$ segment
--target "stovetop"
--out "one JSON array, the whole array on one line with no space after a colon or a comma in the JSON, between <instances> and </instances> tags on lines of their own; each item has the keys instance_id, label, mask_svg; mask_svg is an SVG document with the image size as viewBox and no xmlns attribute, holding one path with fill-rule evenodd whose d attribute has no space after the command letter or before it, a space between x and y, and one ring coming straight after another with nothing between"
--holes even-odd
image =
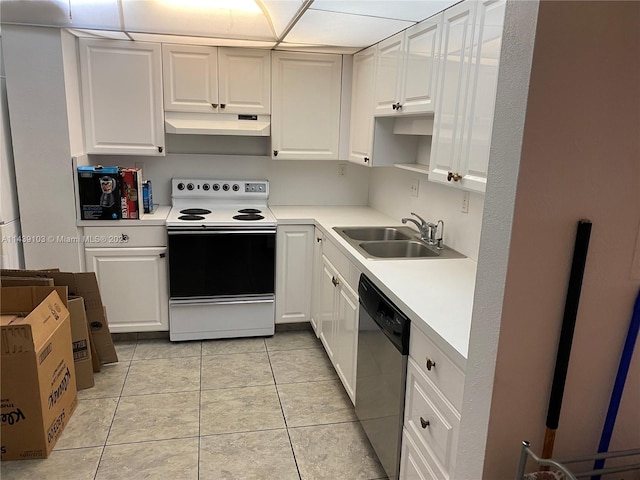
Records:
<instances>
[{"instance_id":1,"label":"stovetop","mask_svg":"<svg viewBox=\"0 0 640 480\"><path fill-rule=\"evenodd\" d=\"M167 219L167 227L172 228L201 228L232 227L236 228L275 227L276 221L267 204L269 193L269 182L264 180L172 179L172 206Z\"/></svg>"}]
</instances>

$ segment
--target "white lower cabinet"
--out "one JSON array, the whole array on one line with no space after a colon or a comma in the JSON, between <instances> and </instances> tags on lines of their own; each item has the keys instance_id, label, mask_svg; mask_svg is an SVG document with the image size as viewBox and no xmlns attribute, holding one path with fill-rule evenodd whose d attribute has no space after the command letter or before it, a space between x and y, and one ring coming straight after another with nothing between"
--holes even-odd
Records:
<instances>
[{"instance_id":1,"label":"white lower cabinet","mask_svg":"<svg viewBox=\"0 0 640 480\"><path fill-rule=\"evenodd\" d=\"M312 285L311 308L311 316L310 320L313 330L318 338L320 335L320 328L321 324L320 320L321 308L321 299L318 293L320 291L322 279L322 243L324 240L324 234L317 228L315 228L314 236L313 253Z\"/></svg>"},{"instance_id":2,"label":"white lower cabinet","mask_svg":"<svg viewBox=\"0 0 640 480\"><path fill-rule=\"evenodd\" d=\"M285 225L277 227L276 277L276 286L275 323L293 323L310 321L311 315L311 296L314 234L314 227L310 225Z\"/></svg>"},{"instance_id":3,"label":"white lower cabinet","mask_svg":"<svg viewBox=\"0 0 640 480\"><path fill-rule=\"evenodd\" d=\"M92 227L85 229L85 236L92 239L91 247L85 249L86 270L95 272L100 289L102 300L107 310L109 328L112 333L153 331L167 331L169 326L168 317L168 293L166 231L163 227Z\"/></svg>"},{"instance_id":4,"label":"white lower cabinet","mask_svg":"<svg viewBox=\"0 0 640 480\"><path fill-rule=\"evenodd\" d=\"M416 328L411 331L410 354L408 363L400 479L426 479L449 480L454 469L460 422L461 394L464 382L464 374L429 338Z\"/></svg>"},{"instance_id":5,"label":"white lower cabinet","mask_svg":"<svg viewBox=\"0 0 640 480\"><path fill-rule=\"evenodd\" d=\"M320 270L314 294L314 313L316 325L316 330L331 361L350 399L355 403L355 396L359 305L357 291L357 284L360 274L359 270L325 237L315 235L321 239L322 252L319 266Z\"/></svg>"}]
</instances>

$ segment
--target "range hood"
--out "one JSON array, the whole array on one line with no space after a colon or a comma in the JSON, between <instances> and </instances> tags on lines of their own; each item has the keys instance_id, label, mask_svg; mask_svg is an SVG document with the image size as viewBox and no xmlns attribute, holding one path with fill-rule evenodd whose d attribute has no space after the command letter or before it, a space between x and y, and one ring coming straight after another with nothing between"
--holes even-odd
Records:
<instances>
[{"instance_id":1,"label":"range hood","mask_svg":"<svg viewBox=\"0 0 640 480\"><path fill-rule=\"evenodd\" d=\"M270 115L247 115L200 113L178 112L165 112L165 131L169 134L223 135L238 136L270 136Z\"/></svg>"}]
</instances>

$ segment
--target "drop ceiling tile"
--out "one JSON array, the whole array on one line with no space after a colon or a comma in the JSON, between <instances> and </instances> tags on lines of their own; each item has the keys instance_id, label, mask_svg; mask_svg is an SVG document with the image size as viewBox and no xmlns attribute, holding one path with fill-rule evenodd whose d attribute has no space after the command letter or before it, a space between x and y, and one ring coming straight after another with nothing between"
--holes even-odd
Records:
<instances>
[{"instance_id":1,"label":"drop ceiling tile","mask_svg":"<svg viewBox=\"0 0 640 480\"><path fill-rule=\"evenodd\" d=\"M417 22L425 19L443 10L456 3L461 0L314 0L310 8L314 10L320 10L346 13Z\"/></svg>"},{"instance_id":2,"label":"drop ceiling tile","mask_svg":"<svg viewBox=\"0 0 640 480\"><path fill-rule=\"evenodd\" d=\"M291 43L327 45L350 47L367 47L414 24L406 21L384 19L380 18L315 10L308 10L300 19L289 33L284 40Z\"/></svg>"},{"instance_id":3,"label":"drop ceiling tile","mask_svg":"<svg viewBox=\"0 0 640 480\"><path fill-rule=\"evenodd\" d=\"M266 9L270 17L277 36L280 36L291 20L296 14L303 4L302 0L262 0L262 3Z\"/></svg>"},{"instance_id":4,"label":"drop ceiling tile","mask_svg":"<svg viewBox=\"0 0 640 480\"><path fill-rule=\"evenodd\" d=\"M314 45L300 44L283 42L276 47L276 50L280 50L302 52L317 53L340 54L352 54L356 53L362 49L361 47L346 47L334 46Z\"/></svg>"},{"instance_id":5,"label":"drop ceiling tile","mask_svg":"<svg viewBox=\"0 0 640 480\"><path fill-rule=\"evenodd\" d=\"M123 1L124 31L194 36L271 41L275 39L269 23L260 9L255 12L238 12L223 8L204 8L204 1L191 4L185 1L171 0L154 1L150 0Z\"/></svg>"}]
</instances>

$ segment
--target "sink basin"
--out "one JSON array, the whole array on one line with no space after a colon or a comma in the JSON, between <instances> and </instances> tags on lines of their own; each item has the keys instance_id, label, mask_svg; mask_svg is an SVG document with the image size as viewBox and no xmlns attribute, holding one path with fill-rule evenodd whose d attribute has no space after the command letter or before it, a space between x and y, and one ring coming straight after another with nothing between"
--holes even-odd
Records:
<instances>
[{"instance_id":1,"label":"sink basin","mask_svg":"<svg viewBox=\"0 0 640 480\"><path fill-rule=\"evenodd\" d=\"M334 230L365 257L371 259L442 259L465 258L465 256L445 245L443 249L438 249L419 239L416 231L406 226L377 226L373 227L334 227Z\"/></svg>"},{"instance_id":2,"label":"sink basin","mask_svg":"<svg viewBox=\"0 0 640 480\"><path fill-rule=\"evenodd\" d=\"M399 240L408 240L416 236L416 232L410 228L402 227L348 227L344 228L336 229L338 232L351 239L361 241Z\"/></svg>"},{"instance_id":3,"label":"sink basin","mask_svg":"<svg viewBox=\"0 0 640 480\"><path fill-rule=\"evenodd\" d=\"M364 242L359 245L364 251L375 257L382 258L411 258L434 257L439 257L437 250L430 248L422 242L413 240L407 240L403 241L380 241Z\"/></svg>"}]
</instances>

